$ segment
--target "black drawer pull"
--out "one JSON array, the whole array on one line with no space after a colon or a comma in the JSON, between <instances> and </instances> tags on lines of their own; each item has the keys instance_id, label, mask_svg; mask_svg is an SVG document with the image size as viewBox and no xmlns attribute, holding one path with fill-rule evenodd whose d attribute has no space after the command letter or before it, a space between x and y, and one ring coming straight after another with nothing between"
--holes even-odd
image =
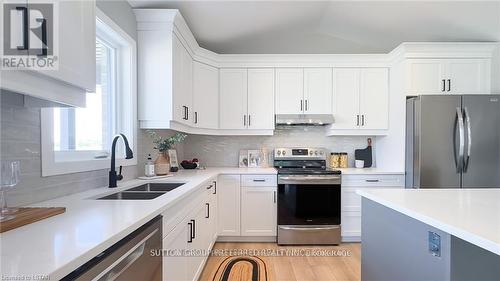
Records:
<instances>
[{"instance_id":1,"label":"black drawer pull","mask_svg":"<svg viewBox=\"0 0 500 281\"><path fill-rule=\"evenodd\" d=\"M253 179L253 182L264 182L267 180L263 179Z\"/></svg>"},{"instance_id":2,"label":"black drawer pull","mask_svg":"<svg viewBox=\"0 0 500 281\"><path fill-rule=\"evenodd\" d=\"M210 218L210 204L209 203L205 203L207 207L207 216L204 218Z\"/></svg>"},{"instance_id":3,"label":"black drawer pull","mask_svg":"<svg viewBox=\"0 0 500 281\"><path fill-rule=\"evenodd\" d=\"M196 237L196 222L195 220L191 220L192 224L192 238L190 239L195 239Z\"/></svg>"},{"instance_id":4,"label":"black drawer pull","mask_svg":"<svg viewBox=\"0 0 500 281\"><path fill-rule=\"evenodd\" d=\"M189 228L189 240L186 242L191 243L193 242L192 238L193 240L192 232L193 234L193 225L190 221L188 224Z\"/></svg>"},{"instance_id":5,"label":"black drawer pull","mask_svg":"<svg viewBox=\"0 0 500 281\"><path fill-rule=\"evenodd\" d=\"M375 179L367 179L366 182L370 182L375 183L373 182L378 182L381 180Z\"/></svg>"}]
</instances>

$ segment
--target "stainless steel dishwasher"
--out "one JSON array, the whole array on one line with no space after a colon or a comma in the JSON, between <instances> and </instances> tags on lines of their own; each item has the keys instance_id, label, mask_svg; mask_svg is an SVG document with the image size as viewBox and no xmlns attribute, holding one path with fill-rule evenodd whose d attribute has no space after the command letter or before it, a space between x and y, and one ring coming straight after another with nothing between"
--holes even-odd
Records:
<instances>
[{"instance_id":1,"label":"stainless steel dishwasher","mask_svg":"<svg viewBox=\"0 0 500 281\"><path fill-rule=\"evenodd\" d=\"M121 281L162 281L162 255L152 255L152 252L158 253L162 248L162 217L158 216L127 236L62 279L63 280L75 280L110 281L114 280Z\"/></svg>"}]
</instances>

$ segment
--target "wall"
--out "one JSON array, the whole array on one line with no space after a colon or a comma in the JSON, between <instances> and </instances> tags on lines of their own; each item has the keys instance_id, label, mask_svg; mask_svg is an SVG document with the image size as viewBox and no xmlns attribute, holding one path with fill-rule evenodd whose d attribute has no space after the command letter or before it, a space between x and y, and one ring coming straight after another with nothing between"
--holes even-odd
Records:
<instances>
[{"instance_id":1,"label":"wall","mask_svg":"<svg viewBox=\"0 0 500 281\"><path fill-rule=\"evenodd\" d=\"M277 147L323 147L332 152L348 152L350 166L354 166L354 149L367 147L367 137L325 137L325 128L321 127L304 127L306 128L282 129L276 130L274 136L215 136L189 135L183 145L183 159L187 159L198 158L204 166L238 166L239 149L259 149L264 148L270 151ZM376 139L372 137L375 150Z\"/></svg>"},{"instance_id":2,"label":"wall","mask_svg":"<svg viewBox=\"0 0 500 281\"><path fill-rule=\"evenodd\" d=\"M41 164L40 153L41 149L40 130L40 108L27 108L23 106L20 95L1 92L0 147L0 159L5 160L19 160L21 164L21 180L15 189L8 192L8 204L12 206L24 205L74 193L93 188L106 186L108 179L108 170L102 170L55 176L47 177L41 177ZM127 1L111 1L97 0L97 6L128 33L133 39L137 38L135 17ZM137 166L124 167L125 179L135 178L137 174ZM135 156L139 155L136 151Z\"/></svg>"}]
</instances>

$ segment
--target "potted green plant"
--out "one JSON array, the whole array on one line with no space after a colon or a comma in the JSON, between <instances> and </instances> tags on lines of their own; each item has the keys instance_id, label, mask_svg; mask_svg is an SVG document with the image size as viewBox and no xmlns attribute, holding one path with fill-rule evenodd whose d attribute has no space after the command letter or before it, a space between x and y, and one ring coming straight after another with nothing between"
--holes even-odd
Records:
<instances>
[{"instance_id":1,"label":"potted green plant","mask_svg":"<svg viewBox=\"0 0 500 281\"><path fill-rule=\"evenodd\" d=\"M173 148L175 145L184 141L187 136L188 135L180 133L176 133L169 137L165 137L159 136L156 132L152 130L148 130L147 132L152 139L154 145L154 149L158 149L158 155L155 161L155 175L166 175L170 170L170 158L168 152L168 150Z\"/></svg>"}]
</instances>

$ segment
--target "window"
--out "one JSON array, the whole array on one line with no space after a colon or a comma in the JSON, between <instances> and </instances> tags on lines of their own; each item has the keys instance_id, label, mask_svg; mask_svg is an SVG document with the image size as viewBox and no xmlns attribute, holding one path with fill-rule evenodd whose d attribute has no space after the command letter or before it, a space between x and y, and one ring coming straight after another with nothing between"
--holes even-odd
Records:
<instances>
[{"instance_id":1,"label":"window","mask_svg":"<svg viewBox=\"0 0 500 281\"><path fill-rule=\"evenodd\" d=\"M109 168L109 158L112 138L118 133L125 133L133 150L136 146L136 108L136 66L135 41L132 39L101 11L97 10L96 29L96 93L86 93L86 108L52 108L42 109L42 175L45 176ZM136 159L119 159L123 154L123 148L121 144L117 146L117 161L119 165L134 165L138 163Z\"/></svg>"}]
</instances>

